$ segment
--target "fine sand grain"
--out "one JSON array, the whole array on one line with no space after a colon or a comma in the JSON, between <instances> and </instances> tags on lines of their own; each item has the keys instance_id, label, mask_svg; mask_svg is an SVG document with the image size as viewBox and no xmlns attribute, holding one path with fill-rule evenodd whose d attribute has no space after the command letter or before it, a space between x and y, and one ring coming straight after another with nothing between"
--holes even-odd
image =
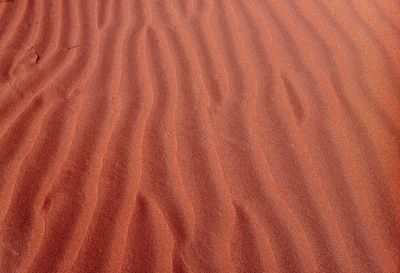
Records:
<instances>
[{"instance_id":1,"label":"fine sand grain","mask_svg":"<svg viewBox=\"0 0 400 273\"><path fill-rule=\"evenodd\" d=\"M400 2L392 0L54 0L0 0L0 273L170 273L311 273L398 273L400 264Z\"/></svg>"}]
</instances>

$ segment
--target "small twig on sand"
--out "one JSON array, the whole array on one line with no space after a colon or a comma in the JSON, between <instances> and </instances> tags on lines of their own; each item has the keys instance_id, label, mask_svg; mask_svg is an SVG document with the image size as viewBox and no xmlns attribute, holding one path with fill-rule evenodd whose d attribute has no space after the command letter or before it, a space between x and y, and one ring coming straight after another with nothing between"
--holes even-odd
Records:
<instances>
[{"instance_id":1,"label":"small twig on sand","mask_svg":"<svg viewBox=\"0 0 400 273\"><path fill-rule=\"evenodd\" d=\"M74 45L76 46L67 47L68 50L73 49L79 47L79 45Z\"/></svg>"}]
</instances>

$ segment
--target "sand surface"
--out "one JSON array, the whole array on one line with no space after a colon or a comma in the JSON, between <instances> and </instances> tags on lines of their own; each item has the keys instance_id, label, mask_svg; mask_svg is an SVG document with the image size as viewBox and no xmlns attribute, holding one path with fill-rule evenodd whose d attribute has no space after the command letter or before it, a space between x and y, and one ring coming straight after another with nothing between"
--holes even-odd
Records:
<instances>
[{"instance_id":1,"label":"sand surface","mask_svg":"<svg viewBox=\"0 0 400 273\"><path fill-rule=\"evenodd\" d=\"M400 264L400 2L393 0L149 0L1 0L0 5L0 273L148 273L260 273L330 272L335 273L398 273Z\"/></svg>"}]
</instances>

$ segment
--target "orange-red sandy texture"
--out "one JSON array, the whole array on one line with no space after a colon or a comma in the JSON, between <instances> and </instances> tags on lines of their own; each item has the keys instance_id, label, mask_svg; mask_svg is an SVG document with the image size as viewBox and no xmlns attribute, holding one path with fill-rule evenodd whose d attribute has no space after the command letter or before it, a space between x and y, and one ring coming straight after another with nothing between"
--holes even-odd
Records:
<instances>
[{"instance_id":1,"label":"orange-red sandy texture","mask_svg":"<svg viewBox=\"0 0 400 273\"><path fill-rule=\"evenodd\" d=\"M399 273L400 262L400 2L392 0L240 0L0 0L0 273L153 273L257 273L261 272L284 273Z\"/></svg>"}]
</instances>

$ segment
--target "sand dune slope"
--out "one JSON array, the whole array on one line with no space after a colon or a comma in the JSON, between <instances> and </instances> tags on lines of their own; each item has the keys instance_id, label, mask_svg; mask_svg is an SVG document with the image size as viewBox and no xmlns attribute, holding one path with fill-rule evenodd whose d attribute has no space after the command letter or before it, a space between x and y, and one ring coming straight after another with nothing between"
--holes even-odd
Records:
<instances>
[{"instance_id":1,"label":"sand dune slope","mask_svg":"<svg viewBox=\"0 0 400 273\"><path fill-rule=\"evenodd\" d=\"M400 272L400 5L397 1L315 0L169 0L70 0L66 1L0 0L0 273L126 273L130 272L223 273L294 272L391 273Z\"/></svg>"}]
</instances>

